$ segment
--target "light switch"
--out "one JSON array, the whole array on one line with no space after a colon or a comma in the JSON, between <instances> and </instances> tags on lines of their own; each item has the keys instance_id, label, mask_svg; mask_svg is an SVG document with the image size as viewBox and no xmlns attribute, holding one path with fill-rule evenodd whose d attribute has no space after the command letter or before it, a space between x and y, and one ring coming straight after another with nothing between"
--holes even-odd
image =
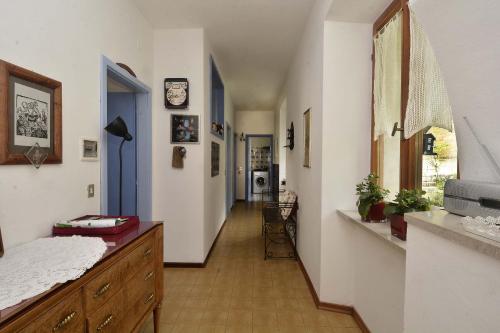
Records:
<instances>
[{"instance_id":1,"label":"light switch","mask_svg":"<svg viewBox=\"0 0 500 333\"><path fill-rule=\"evenodd\" d=\"M90 198L94 197L94 184L90 184L87 186L87 190L88 198Z\"/></svg>"}]
</instances>

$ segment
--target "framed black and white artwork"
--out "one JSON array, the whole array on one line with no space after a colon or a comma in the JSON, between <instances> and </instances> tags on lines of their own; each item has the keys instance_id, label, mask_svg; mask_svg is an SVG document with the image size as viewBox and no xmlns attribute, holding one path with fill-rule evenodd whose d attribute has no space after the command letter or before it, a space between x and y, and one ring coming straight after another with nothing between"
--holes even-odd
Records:
<instances>
[{"instance_id":1,"label":"framed black and white artwork","mask_svg":"<svg viewBox=\"0 0 500 333\"><path fill-rule=\"evenodd\" d=\"M0 257L2 257L4 253L3 241L2 239L1 228L0 231Z\"/></svg>"},{"instance_id":2,"label":"framed black and white artwork","mask_svg":"<svg viewBox=\"0 0 500 333\"><path fill-rule=\"evenodd\" d=\"M30 162L25 155L32 147L37 147L40 154L46 155L45 163L62 163L62 83L9 63L0 60L0 99L7 103L0 105L0 164L29 164Z\"/></svg>"},{"instance_id":3,"label":"framed black and white artwork","mask_svg":"<svg viewBox=\"0 0 500 333\"><path fill-rule=\"evenodd\" d=\"M304 142L303 140L304 148L304 159L303 166L307 168L311 168L310 156L311 144L311 134L310 130L311 126L311 109L309 109L303 113L303 128Z\"/></svg>"},{"instance_id":4,"label":"framed black and white artwork","mask_svg":"<svg viewBox=\"0 0 500 333\"><path fill-rule=\"evenodd\" d=\"M80 138L80 152L81 160L84 161L98 161L99 159L98 140L95 138L91 138L84 137Z\"/></svg>"},{"instance_id":5,"label":"framed black and white artwork","mask_svg":"<svg viewBox=\"0 0 500 333\"><path fill-rule=\"evenodd\" d=\"M168 109L187 109L189 105L189 81L185 78L166 78L164 81L165 107Z\"/></svg>"},{"instance_id":6,"label":"framed black and white artwork","mask_svg":"<svg viewBox=\"0 0 500 333\"><path fill-rule=\"evenodd\" d=\"M220 146L217 142L212 142L211 145L211 177L214 177L219 175L220 161Z\"/></svg>"},{"instance_id":7,"label":"framed black and white artwork","mask_svg":"<svg viewBox=\"0 0 500 333\"><path fill-rule=\"evenodd\" d=\"M183 143L185 144L194 143L192 144L199 143L199 115L191 115L171 114L171 144L178 144Z\"/></svg>"}]
</instances>

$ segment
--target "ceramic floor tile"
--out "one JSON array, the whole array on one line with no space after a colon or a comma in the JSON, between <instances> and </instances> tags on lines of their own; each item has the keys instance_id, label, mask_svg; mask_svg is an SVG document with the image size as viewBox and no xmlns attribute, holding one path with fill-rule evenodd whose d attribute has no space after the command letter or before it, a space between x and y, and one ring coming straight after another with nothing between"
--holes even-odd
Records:
<instances>
[{"instance_id":1,"label":"ceramic floor tile","mask_svg":"<svg viewBox=\"0 0 500 333\"><path fill-rule=\"evenodd\" d=\"M228 312L223 310L208 310L204 312L203 313L203 317L202 315L201 323L211 325L225 325L227 320Z\"/></svg>"},{"instance_id":2,"label":"ceramic floor tile","mask_svg":"<svg viewBox=\"0 0 500 333\"><path fill-rule=\"evenodd\" d=\"M247 326L240 325L236 326L226 326L226 330L225 333L252 333L252 328L251 326Z\"/></svg>"},{"instance_id":3,"label":"ceramic floor tile","mask_svg":"<svg viewBox=\"0 0 500 333\"><path fill-rule=\"evenodd\" d=\"M290 260L263 260L263 239L261 235L261 216L259 205L247 205L238 203L231 213L205 268L166 268L164 276L165 288L165 297L162 305L160 329L161 333L183 332L194 333L250 332L257 333L361 333L352 316L317 309L305 279L297 262ZM153 333L152 319L148 319L140 333Z\"/></svg>"},{"instance_id":4,"label":"ceramic floor tile","mask_svg":"<svg viewBox=\"0 0 500 333\"><path fill-rule=\"evenodd\" d=\"M226 325L229 326L251 326L252 324L252 311L250 310L229 310Z\"/></svg>"},{"instance_id":5,"label":"ceramic floor tile","mask_svg":"<svg viewBox=\"0 0 500 333\"><path fill-rule=\"evenodd\" d=\"M218 325L205 325L203 324L199 326L197 333L225 333L225 331L226 327L221 325L217 326Z\"/></svg>"},{"instance_id":6,"label":"ceramic floor tile","mask_svg":"<svg viewBox=\"0 0 500 333\"><path fill-rule=\"evenodd\" d=\"M266 311L253 311L253 314L252 323L254 327L258 326L273 327L277 327L277 314L276 312Z\"/></svg>"}]
</instances>

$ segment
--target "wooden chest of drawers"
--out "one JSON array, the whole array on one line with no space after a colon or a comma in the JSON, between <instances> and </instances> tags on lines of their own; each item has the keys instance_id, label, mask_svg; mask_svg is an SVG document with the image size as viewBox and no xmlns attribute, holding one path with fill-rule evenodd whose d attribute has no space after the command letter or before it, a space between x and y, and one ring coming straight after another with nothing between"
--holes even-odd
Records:
<instances>
[{"instance_id":1,"label":"wooden chest of drawers","mask_svg":"<svg viewBox=\"0 0 500 333\"><path fill-rule=\"evenodd\" d=\"M160 303L163 297L163 228L161 223L143 222L136 229L130 230L124 235L104 238L108 245L108 250L100 262L78 279L56 286L47 292L7 309L0 311L0 333L14 332L31 333L118 333L137 332L150 314L154 313L155 332L159 332Z\"/></svg>"}]
</instances>

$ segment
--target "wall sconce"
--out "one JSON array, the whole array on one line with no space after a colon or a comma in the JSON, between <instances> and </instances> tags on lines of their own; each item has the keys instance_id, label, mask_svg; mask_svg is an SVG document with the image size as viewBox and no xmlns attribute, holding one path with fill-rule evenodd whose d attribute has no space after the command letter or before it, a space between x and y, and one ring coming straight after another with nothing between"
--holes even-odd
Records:
<instances>
[{"instance_id":1,"label":"wall sconce","mask_svg":"<svg viewBox=\"0 0 500 333\"><path fill-rule=\"evenodd\" d=\"M287 140L288 144L283 148L288 148L291 150L295 149L294 148L294 126L293 122L292 122L289 129L287 129Z\"/></svg>"},{"instance_id":2,"label":"wall sconce","mask_svg":"<svg viewBox=\"0 0 500 333\"><path fill-rule=\"evenodd\" d=\"M245 142L246 141L244 133L242 132L239 139L241 143L242 142Z\"/></svg>"}]
</instances>

